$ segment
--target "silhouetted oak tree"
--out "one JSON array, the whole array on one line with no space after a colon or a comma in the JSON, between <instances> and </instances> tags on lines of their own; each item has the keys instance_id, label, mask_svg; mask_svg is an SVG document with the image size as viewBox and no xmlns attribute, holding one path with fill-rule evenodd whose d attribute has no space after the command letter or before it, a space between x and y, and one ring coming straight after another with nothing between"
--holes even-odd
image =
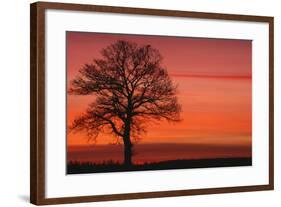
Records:
<instances>
[{"instance_id":1,"label":"silhouetted oak tree","mask_svg":"<svg viewBox=\"0 0 281 207\"><path fill-rule=\"evenodd\" d=\"M145 125L148 121L153 120L159 121L163 119L170 121L179 121L180 106L178 103L176 95L176 87L172 82L168 75L167 70L161 66L161 62L162 58L158 50L154 49L150 45L140 46L135 43L120 40L101 50L102 58L93 60L93 63L84 65L79 71L79 73L71 83L69 94L78 95L93 95L93 101L89 106L86 112L80 116L76 118L70 127L71 130L85 130L91 138L96 139L100 133L111 133L123 142L124 146L124 164L128 166L132 164L132 145L133 139L139 139L139 137L145 130Z\"/></svg>"}]
</instances>

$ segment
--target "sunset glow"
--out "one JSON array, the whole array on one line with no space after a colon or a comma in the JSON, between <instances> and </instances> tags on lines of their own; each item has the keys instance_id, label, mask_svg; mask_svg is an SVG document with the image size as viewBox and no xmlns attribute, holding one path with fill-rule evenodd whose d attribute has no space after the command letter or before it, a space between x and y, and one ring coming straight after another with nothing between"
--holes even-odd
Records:
<instances>
[{"instance_id":1,"label":"sunset glow","mask_svg":"<svg viewBox=\"0 0 281 207\"><path fill-rule=\"evenodd\" d=\"M178 87L177 97L182 109L180 122L172 123L162 121L157 123L151 122L146 123L146 129L147 133L143 135L136 145L136 152L135 161L140 163L152 160L154 161L178 158L198 158L237 157L251 157L252 129L252 54L252 40L237 40L159 36L137 35L105 34L77 32L66 32L67 46L67 88L71 87L69 82L74 79L81 67L87 63L91 63L94 58L101 58L100 50L118 40L132 41L141 45L150 45L159 50L163 58L162 64L167 70L172 80ZM122 151L117 146L107 145L117 142L111 134L100 134L96 143L90 142L85 133L67 133L68 160L90 161L122 159ZM67 126L71 125L74 119L85 111L89 103L95 99L94 95L87 96L67 95ZM94 148L101 151L94 158ZM164 155L165 150L169 145L174 147L168 149L169 153ZM109 147L103 151L98 146ZM195 146L194 151L191 146Z\"/></svg>"}]
</instances>

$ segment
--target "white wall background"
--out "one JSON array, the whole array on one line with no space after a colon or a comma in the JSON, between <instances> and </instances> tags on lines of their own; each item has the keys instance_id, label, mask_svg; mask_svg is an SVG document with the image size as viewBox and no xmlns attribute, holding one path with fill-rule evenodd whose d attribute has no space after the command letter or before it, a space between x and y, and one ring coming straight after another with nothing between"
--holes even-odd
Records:
<instances>
[{"instance_id":1,"label":"white wall background","mask_svg":"<svg viewBox=\"0 0 281 207\"><path fill-rule=\"evenodd\" d=\"M33 1L13 0L1 2L0 11L0 95L0 136L1 140L0 149L0 206L30 206L29 201L29 4ZM239 193L214 195L194 196L170 198L134 200L65 205L66 206L99 206L97 207L120 206L187 206L191 207L198 206L214 206L218 207L225 206L229 207L244 206L280 206L281 198L281 179L280 175L281 169L280 165L281 151L279 147L281 143L279 139L280 135L280 110L281 100L281 95L280 91L281 85L281 74L280 69L281 65L280 58L281 53L280 49L281 41L281 16L280 7L281 3L277 0L209 0L133 0L129 1L123 0L92 0L76 1L69 0L66 2L95 4L100 5L125 6L181 10L213 12L257 15L266 15L275 17L275 191ZM60 0L62 3L67 1Z\"/></svg>"}]
</instances>

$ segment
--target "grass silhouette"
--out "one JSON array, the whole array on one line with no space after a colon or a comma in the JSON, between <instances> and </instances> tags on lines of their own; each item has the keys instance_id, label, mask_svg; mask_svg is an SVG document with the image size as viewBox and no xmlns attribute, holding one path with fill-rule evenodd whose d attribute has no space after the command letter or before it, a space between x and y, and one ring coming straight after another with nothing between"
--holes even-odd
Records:
<instances>
[{"instance_id":1,"label":"grass silhouette","mask_svg":"<svg viewBox=\"0 0 281 207\"><path fill-rule=\"evenodd\" d=\"M138 164L134 164L129 166L122 163L115 162L111 160L102 163L82 162L75 162L71 161L67 163L67 174L74 174L91 173L114 172L137 171L156 170L179 169L199 168L222 167L246 166L252 166L252 158L246 157L240 158L225 158L205 159L183 160L171 160L158 162Z\"/></svg>"}]
</instances>

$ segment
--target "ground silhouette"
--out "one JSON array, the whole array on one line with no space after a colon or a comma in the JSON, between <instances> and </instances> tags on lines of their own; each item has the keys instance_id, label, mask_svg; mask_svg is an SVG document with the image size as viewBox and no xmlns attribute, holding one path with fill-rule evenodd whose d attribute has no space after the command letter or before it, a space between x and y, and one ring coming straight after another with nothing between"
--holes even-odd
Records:
<instances>
[{"instance_id":1,"label":"ground silhouette","mask_svg":"<svg viewBox=\"0 0 281 207\"><path fill-rule=\"evenodd\" d=\"M221 167L249 166L253 165L252 164L252 157L242 157L240 158L225 158L205 159L183 160L171 160L151 163L135 164L130 165L132 166L128 166L112 161L107 161L102 163L80 162L69 162L67 166L67 173L70 174L91 173L108 172L133 171L157 170L177 169L198 168Z\"/></svg>"}]
</instances>

